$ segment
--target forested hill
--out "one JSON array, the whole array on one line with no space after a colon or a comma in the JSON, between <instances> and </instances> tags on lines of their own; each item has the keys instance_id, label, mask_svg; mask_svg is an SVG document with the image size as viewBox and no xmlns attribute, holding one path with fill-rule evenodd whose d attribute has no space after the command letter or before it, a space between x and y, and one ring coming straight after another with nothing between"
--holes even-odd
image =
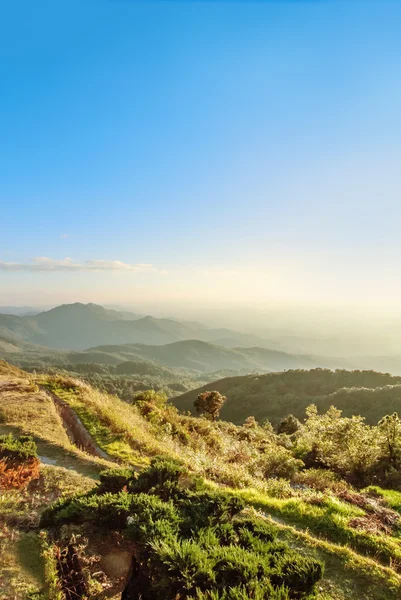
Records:
<instances>
[{"instance_id":1,"label":"forested hill","mask_svg":"<svg viewBox=\"0 0 401 600\"><path fill-rule=\"evenodd\" d=\"M261 422L267 418L274 424L290 412L300 419L304 419L306 406L315 403L320 411L325 411L332 405L343 411L344 416L363 415L368 423L374 424L384 415L397 411L401 414L401 378L373 371L345 370L311 369L313 370L292 370L279 373L271 373L264 375L251 375L225 378L171 399L175 406L181 410L194 413L194 402L199 393L208 390L217 390L228 397L221 413L221 418L239 424L243 423L246 418L251 415Z\"/></svg>"}]
</instances>

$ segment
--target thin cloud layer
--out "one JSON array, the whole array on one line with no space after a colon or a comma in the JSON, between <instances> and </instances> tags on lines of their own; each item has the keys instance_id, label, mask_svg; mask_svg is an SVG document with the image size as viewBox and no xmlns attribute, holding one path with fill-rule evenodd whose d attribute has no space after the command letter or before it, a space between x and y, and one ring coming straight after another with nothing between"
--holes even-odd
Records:
<instances>
[{"instance_id":1,"label":"thin cloud layer","mask_svg":"<svg viewBox=\"0 0 401 600\"><path fill-rule=\"evenodd\" d=\"M115 271L138 272L153 272L164 273L150 264L129 264L117 260L113 261L107 260L91 260L81 263L75 262L70 258L65 258L61 260L57 260L46 257L37 257L30 263L16 263L0 261L0 271L31 271L29 272L60 271L64 272L67 271Z\"/></svg>"}]
</instances>

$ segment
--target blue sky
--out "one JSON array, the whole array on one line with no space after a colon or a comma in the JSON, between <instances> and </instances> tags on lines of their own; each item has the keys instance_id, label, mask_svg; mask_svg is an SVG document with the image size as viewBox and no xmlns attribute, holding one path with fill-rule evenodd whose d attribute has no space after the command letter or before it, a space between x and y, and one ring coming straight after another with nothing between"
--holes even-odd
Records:
<instances>
[{"instance_id":1,"label":"blue sky","mask_svg":"<svg viewBox=\"0 0 401 600\"><path fill-rule=\"evenodd\" d=\"M19 1L0 6L0 194L2 229L0 244L0 304L40 304L74 300L123 303L188 302L259 304L278 303L396 304L401 290L400 196L401 184L401 2L370 1L194 2L115 0Z\"/></svg>"}]
</instances>

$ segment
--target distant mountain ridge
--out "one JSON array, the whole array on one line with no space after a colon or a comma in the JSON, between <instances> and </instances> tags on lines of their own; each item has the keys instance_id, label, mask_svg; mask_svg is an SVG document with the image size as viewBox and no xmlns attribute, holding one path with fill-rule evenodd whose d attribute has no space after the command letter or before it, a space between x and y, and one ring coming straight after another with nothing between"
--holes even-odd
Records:
<instances>
[{"instance_id":1,"label":"distant mountain ridge","mask_svg":"<svg viewBox=\"0 0 401 600\"><path fill-rule=\"evenodd\" d=\"M134 343L158 345L193 339L211 342L227 338L231 341L228 345L258 345L265 347L268 342L256 336L224 329L210 329L201 324L177 321L173 319L157 318L151 316L141 317L138 314L107 309L95 304L86 304L76 303L59 306L32 316L21 316L0 314L0 335L13 335L27 342L59 349L82 350L89 347L105 344L117 344Z\"/></svg>"},{"instance_id":2,"label":"distant mountain ridge","mask_svg":"<svg viewBox=\"0 0 401 600\"><path fill-rule=\"evenodd\" d=\"M33 358L46 355L49 365L52 358L77 362L90 362L114 365L127 360L149 361L171 368L181 368L200 373L210 373L226 371L237 375L258 372L280 371L288 369L311 369L318 367L356 369L372 369L401 375L401 356L358 356L345 358L277 350L277 345L255 335L222 328L209 328L202 323L140 315L136 313L105 308L92 303L88 304L75 303L58 306L35 315L21 316L10 314L0 314L0 355L5 358L9 355L26 354ZM72 352L79 353L74 356L67 356Z\"/></svg>"},{"instance_id":3,"label":"distant mountain ridge","mask_svg":"<svg viewBox=\"0 0 401 600\"><path fill-rule=\"evenodd\" d=\"M123 360L131 360L138 358L145 360L151 360L161 365L177 368L182 368L205 373L210 373L223 370L250 372L263 372L281 370L293 368L313 368L317 366L327 366L329 361L322 359L300 355L295 355L262 348L228 348L199 340L186 340L169 344L156 346L139 344L109 345L104 345L91 348L80 354L80 360L87 354L97 353L119 358Z\"/></svg>"}]
</instances>

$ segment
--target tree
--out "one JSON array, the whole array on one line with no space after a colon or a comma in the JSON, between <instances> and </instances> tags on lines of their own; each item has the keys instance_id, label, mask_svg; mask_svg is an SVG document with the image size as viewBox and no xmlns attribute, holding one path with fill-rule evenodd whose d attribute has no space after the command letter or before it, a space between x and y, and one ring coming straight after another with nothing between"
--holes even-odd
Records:
<instances>
[{"instance_id":1,"label":"tree","mask_svg":"<svg viewBox=\"0 0 401 600\"><path fill-rule=\"evenodd\" d=\"M338 473L353 483L366 484L369 480L369 474L377 463L379 455L378 433L376 428L365 424L364 417L354 416L347 418L342 416L342 411L331 406L325 414L318 414L316 406L312 405L306 409L307 418L300 437L297 442L298 448L298 455L302 455L304 462L309 466L317 467L326 466ZM308 446L310 452L304 452Z\"/></svg>"},{"instance_id":2,"label":"tree","mask_svg":"<svg viewBox=\"0 0 401 600\"><path fill-rule=\"evenodd\" d=\"M394 466L399 464L401 457L401 420L396 412L391 415L386 415L379 421L378 426L381 435L380 444L383 456Z\"/></svg>"},{"instance_id":3,"label":"tree","mask_svg":"<svg viewBox=\"0 0 401 600\"><path fill-rule=\"evenodd\" d=\"M277 432L279 434L283 434L291 435L297 432L302 426L300 421L293 415L289 414L287 417L283 418L279 424Z\"/></svg>"},{"instance_id":4,"label":"tree","mask_svg":"<svg viewBox=\"0 0 401 600\"><path fill-rule=\"evenodd\" d=\"M262 423L262 427L267 433L274 434L274 430L273 426L270 421L270 420L266 418Z\"/></svg>"},{"instance_id":5,"label":"tree","mask_svg":"<svg viewBox=\"0 0 401 600\"><path fill-rule=\"evenodd\" d=\"M220 411L227 399L227 398L217 391L207 391L198 395L197 399L195 400L194 405L196 409L199 414L207 414L213 422L218 418Z\"/></svg>"},{"instance_id":6,"label":"tree","mask_svg":"<svg viewBox=\"0 0 401 600\"><path fill-rule=\"evenodd\" d=\"M246 428L253 429L258 427L258 424L254 416L250 416L246 418L243 425Z\"/></svg>"}]
</instances>

